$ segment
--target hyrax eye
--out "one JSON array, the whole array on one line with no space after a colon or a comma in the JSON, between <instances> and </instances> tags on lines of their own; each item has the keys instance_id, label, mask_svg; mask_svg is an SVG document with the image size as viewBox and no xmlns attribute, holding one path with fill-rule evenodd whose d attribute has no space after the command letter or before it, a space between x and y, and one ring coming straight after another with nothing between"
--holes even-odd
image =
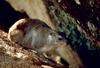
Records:
<instances>
[{"instance_id":1,"label":"hyrax eye","mask_svg":"<svg viewBox=\"0 0 100 68\"><path fill-rule=\"evenodd\" d=\"M51 36L53 33L50 33Z\"/></svg>"},{"instance_id":2,"label":"hyrax eye","mask_svg":"<svg viewBox=\"0 0 100 68\"><path fill-rule=\"evenodd\" d=\"M55 34L54 33L50 33L50 35L54 36Z\"/></svg>"},{"instance_id":3,"label":"hyrax eye","mask_svg":"<svg viewBox=\"0 0 100 68\"><path fill-rule=\"evenodd\" d=\"M63 38L58 38L58 40L63 40Z\"/></svg>"}]
</instances>

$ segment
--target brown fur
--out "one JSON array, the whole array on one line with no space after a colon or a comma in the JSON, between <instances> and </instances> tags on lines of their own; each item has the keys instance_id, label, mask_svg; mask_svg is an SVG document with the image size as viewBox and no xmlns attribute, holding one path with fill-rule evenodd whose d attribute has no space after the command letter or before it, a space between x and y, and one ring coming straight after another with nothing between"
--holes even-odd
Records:
<instances>
[{"instance_id":1,"label":"brown fur","mask_svg":"<svg viewBox=\"0 0 100 68\"><path fill-rule=\"evenodd\" d=\"M39 20L33 19L22 19L18 21L12 26L11 27L9 30L8 36L9 40L20 43L22 46L33 49L40 53L44 53L49 55L50 56L54 56L56 55L61 57L66 61L74 68L80 68L78 67L83 65L82 64L77 54L72 50L70 46L66 44L65 39L64 39L59 35L58 35L56 31L53 30L49 27L43 22Z\"/></svg>"}]
</instances>

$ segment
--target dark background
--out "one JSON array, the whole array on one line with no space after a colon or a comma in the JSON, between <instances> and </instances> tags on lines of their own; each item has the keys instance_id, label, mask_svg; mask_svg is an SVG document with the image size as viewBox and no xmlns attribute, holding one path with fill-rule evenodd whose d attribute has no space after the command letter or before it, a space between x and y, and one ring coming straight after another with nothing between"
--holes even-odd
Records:
<instances>
[{"instance_id":1,"label":"dark background","mask_svg":"<svg viewBox=\"0 0 100 68\"><path fill-rule=\"evenodd\" d=\"M4 0L0 0L0 28L7 32L8 32L10 26L14 24L12 23L14 23L19 19L24 18L28 18L27 14L24 12L22 12L22 13L14 10L9 3Z\"/></svg>"}]
</instances>

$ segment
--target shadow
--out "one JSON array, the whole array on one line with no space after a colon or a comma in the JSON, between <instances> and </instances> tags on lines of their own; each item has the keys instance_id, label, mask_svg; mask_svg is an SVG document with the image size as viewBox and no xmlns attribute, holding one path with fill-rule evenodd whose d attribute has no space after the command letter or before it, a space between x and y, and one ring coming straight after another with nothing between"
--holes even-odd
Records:
<instances>
[{"instance_id":1,"label":"shadow","mask_svg":"<svg viewBox=\"0 0 100 68\"><path fill-rule=\"evenodd\" d=\"M24 18L28 18L28 15L24 12L22 13L14 10L14 8L12 8L10 4L4 0L0 0L0 23L1 29L7 32L8 32L9 27L15 22L19 19Z\"/></svg>"}]
</instances>

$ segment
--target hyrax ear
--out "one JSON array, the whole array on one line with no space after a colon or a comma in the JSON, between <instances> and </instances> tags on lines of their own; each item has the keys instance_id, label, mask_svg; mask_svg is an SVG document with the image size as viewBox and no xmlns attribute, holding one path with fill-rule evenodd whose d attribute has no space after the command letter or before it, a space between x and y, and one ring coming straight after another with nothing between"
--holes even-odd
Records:
<instances>
[{"instance_id":1,"label":"hyrax ear","mask_svg":"<svg viewBox=\"0 0 100 68\"><path fill-rule=\"evenodd\" d=\"M65 39L66 39L66 34L63 32L56 32Z\"/></svg>"}]
</instances>

